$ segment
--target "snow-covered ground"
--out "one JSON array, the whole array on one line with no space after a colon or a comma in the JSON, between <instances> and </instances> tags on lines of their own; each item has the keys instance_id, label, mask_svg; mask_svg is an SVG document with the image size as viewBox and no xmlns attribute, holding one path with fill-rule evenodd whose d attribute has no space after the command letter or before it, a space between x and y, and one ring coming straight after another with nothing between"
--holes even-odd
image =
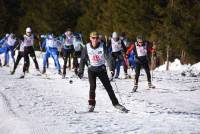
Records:
<instances>
[{"instance_id":1,"label":"snow-covered ground","mask_svg":"<svg viewBox=\"0 0 200 134\"><path fill-rule=\"evenodd\" d=\"M121 113L114 109L105 90L104 90L100 81L97 81L97 91L96 89L97 101L96 108L94 113L81 113L87 110L88 100L89 84L87 79L72 78L73 82L72 84L69 83L69 79L61 79L61 77L54 68L54 65L50 59L50 69L47 69L47 75L37 76L37 73L32 62L29 74L27 75L25 79L18 79L22 71L22 63L18 67L15 75L9 75L10 68L6 67L0 68L0 134L83 134L119 134L123 133L128 134L166 134L177 133L179 134L200 133L200 77L196 77L182 76L179 70L184 67L181 67L177 70L169 71L167 72L158 68L153 73L153 83L158 88L150 90L147 90L147 86L146 75L141 75L138 92L134 93L130 93L133 86L133 79L119 79L114 82L112 82L113 88L120 102L126 106L131 111L128 113ZM38 54L40 66L42 69L42 59L40 54ZM67 76L69 77L74 74L67 69ZM117 91L116 84L118 88Z\"/></svg>"}]
</instances>

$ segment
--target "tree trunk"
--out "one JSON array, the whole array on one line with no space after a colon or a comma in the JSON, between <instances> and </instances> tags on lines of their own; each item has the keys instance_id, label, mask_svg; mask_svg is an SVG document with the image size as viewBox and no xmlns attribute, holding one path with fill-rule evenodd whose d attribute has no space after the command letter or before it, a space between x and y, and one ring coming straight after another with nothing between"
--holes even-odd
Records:
<instances>
[{"instance_id":1,"label":"tree trunk","mask_svg":"<svg viewBox=\"0 0 200 134\"><path fill-rule=\"evenodd\" d=\"M181 63L184 64L185 64L186 58L186 54L184 50L182 50L181 53Z\"/></svg>"},{"instance_id":2,"label":"tree trunk","mask_svg":"<svg viewBox=\"0 0 200 134\"><path fill-rule=\"evenodd\" d=\"M166 63L167 61L166 68L167 72L169 69L169 44L167 47L167 60Z\"/></svg>"}]
</instances>

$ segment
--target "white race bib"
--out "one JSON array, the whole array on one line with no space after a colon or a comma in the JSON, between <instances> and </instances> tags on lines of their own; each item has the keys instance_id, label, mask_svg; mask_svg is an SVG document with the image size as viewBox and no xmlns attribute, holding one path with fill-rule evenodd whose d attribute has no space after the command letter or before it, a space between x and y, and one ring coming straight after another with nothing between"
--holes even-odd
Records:
<instances>
[{"instance_id":1,"label":"white race bib","mask_svg":"<svg viewBox=\"0 0 200 134\"><path fill-rule=\"evenodd\" d=\"M118 52L122 50L122 47L121 40L115 41L112 39L111 40L112 52Z\"/></svg>"},{"instance_id":2,"label":"white race bib","mask_svg":"<svg viewBox=\"0 0 200 134\"><path fill-rule=\"evenodd\" d=\"M104 51L103 44L100 44L98 48L93 49L90 44L89 42L86 46L87 46L87 50L90 62L91 65L94 66L100 66L104 64L105 64Z\"/></svg>"}]
</instances>

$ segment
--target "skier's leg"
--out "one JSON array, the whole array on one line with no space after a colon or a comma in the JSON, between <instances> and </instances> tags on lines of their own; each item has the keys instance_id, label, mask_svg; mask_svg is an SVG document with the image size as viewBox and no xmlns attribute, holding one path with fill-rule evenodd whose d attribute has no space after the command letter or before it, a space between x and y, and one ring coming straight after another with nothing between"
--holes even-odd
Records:
<instances>
[{"instance_id":1,"label":"skier's leg","mask_svg":"<svg viewBox=\"0 0 200 134\"><path fill-rule=\"evenodd\" d=\"M75 69L73 70L75 70L75 74L79 73L78 72L78 66L79 68L78 59L78 52L75 52L74 54L73 61L73 65Z\"/></svg>"},{"instance_id":2,"label":"skier's leg","mask_svg":"<svg viewBox=\"0 0 200 134\"><path fill-rule=\"evenodd\" d=\"M11 74L15 74L14 73L20 61L23 56L24 55L20 53L22 52L18 52L18 54L15 64L14 62L14 67L12 72L11 73Z\"/></svg>"},{"instance_id":3,"label":"skier's leg","mask_svg":"<svg viewBox=\"0 0 200 134\"><path fill-rule=\"evenodd\" d=\"M123 64L123 66L125 77L127 77L128 73L127 75L128 65L128 61L129 63L128 59L124 58L123 57L123 62L122 60Z\"/></svg>"},{"instance_id":4,"label":"skier's leg","mask_svg":"<svg viewBox=\"0 0 200 134\"><path fill-rule=\"evenodd\" d=\"M5 59L6 57L5 52L6 54L7 48L8 47L3 47L1 48L0 49L0 54L3 54L4 52L4 65L6 63Z\"/></svg>"},{"instance_id":5,"label":"skier's leg","mask_svg":"<svg viewBox=\"0 0 200 134\"><path fill-rule=\"evenodd\" d=\"M64 49L63 52L63 58L64 62L63 67L63 76L67 75L66 74L66 70L67 62L67 57L68 55L67 50Z\"/></svg>"},{"instance_id":6,"label":"skier's leg","mask_svg":"<svg viewBox=\"0 0 200 134\"><path fill-rule=\"evenodd\" d=\"M9 50L10 50L12 59L14 64L15 64L15 59L14 54L15 56L14 47L10 47Z\"/></svg>"},{"instance_id":7,"label":"skier's leg","mask_svg":"<svg viewBox=\"0 0 200 134\"><path fill-rule=\"evenodd\" d=\"M30 64L29 58L28 54L29 56L29 49L30 48L26 47L24 49L24 62L23 71L24 75L26 71L27 71Z\"/></svg>"},{"instance_id":8,"label":"skier's leg","mask_svg":"<svg viewBox=\"0 0 200 134\"><path fill-rule=\"evenodd\" d=\"M68 50L68 57L67 55L68 61L68 68L71 69L71 59L72 59L70 50Z\"/></svg>"},{"instance_id":9,"label":"skier's leg","mask_svg":"<svg viewBox=\"0 0 200 134\"><path fill-rule=\"evenodd\" d=\"M61 69L58 57L58 53L57 49L53 49L51 53L52 56L54 60L56 67L58 71L59 73Z\"/></svg>"},{"instance_id":10,"label":"skier's leg","mask_svg":"<svg viewBox=\"0 0 200 134\"><path fill-rule=\"evenodd\" d=\"M142 65L146 73L148 82L151 82L151 78L150 69L148 64L149 63L145 64Z\"/></svg>"},{"instance_id":11,"label":"skier's leg","mask_svg":"<svg viewBox=\"0 0 200 134\"><path fill-rule=\"evenodd\" d=\"M111 85L107 74L106 69L105 70L98 73L98 76L100 80L105 88L111 100L113 105L115 106L115 105L119 104L119 103L115 95L115 94Z\"/></svg>"},{"instance_id":12,"label":"skier's leg","mask_svg":"<svg viewBox=\"0 0 200 134\"><path fill-rule=\"evenodd\" d=\"M118 78L119 76L121 63L122 61L119 59L117 59L116 64L116 73L115 78Z\"/></svg>"},{"instance_id":13,"label":"skier's leg","mask_svg":"<svg viewBox=\"0 0 200 134\"><path fill-rule=\"evenodd\" d=\"M29 72L30 63L30 59L29 56L27 60L28 60L27 68L27 72Z\"/></svg>"},{"instance_id":14,"label":"skier's leg","mask_svg":"<svg viewBox=\"0 0 200 134\"><path fill-rule=\"evenodd\" d=\"M135 72L135 79L134 83L133 92L137 92L136 91L138 87L138 83L140 72L141 66L138 62L136 65Z\"/></svg>"},{"instance_id":15,"label":"skier's leg","mask_svg":"<svg viewBox=\"0 0 200 134\"><path fill-rule=\"evenodd\" d=\"M9 54L8 47L5 47L5 51L4 56L5 57L4 60L4 66L8 65L9 63Z\"/></svg>"},{"instance_id":16,"label":"skier's leg","mask_svg":"<svg viewBox=\"0 0 200 134\"><path fill-rule=\"evenodd\" d=\"M44 74L46 72L46 68L47 60L50 55L47 49L43 58L43 68L42 73Z\"/></svg>"},{"instance_id":17,"label":"skier's leg","mask_svg":"<svg viewBox=\"0 0 200 134\"><path fill-rule=\"evenodd\" d=\"M143 67L147 75L148 84L149 88L154 88L156 87L152 84L151 79L150 69L148 63L147 63L143 65Z\"/></svg>"},{"instance_id":18,"label":"skier's leg","mask_svg":"<svg viewBox=\"0 0 200 134\"><path fill-rule=\"evenodd\" d=\"M96 76L95 72L88 70L88 77L90 86L89 97L89 101L88 99L89 105L95 106L96 102L95 99L96 93L95 95L96 85Z\"/></svg>"},{"instance_id":19,"label":"skier's leg","mask_svg":"<svg viewBox=\"0 0 200 134\"><path fill-rule=\"evenodd\" d=\"M46 67L49 68L49 59L48 61L49 56L46 60Z\"/></svg>"},{"instance_id":20,"label":"skier's leg","mask_svg":"<svg viewBox=\"0 0 200 134\"><path fill-rule=\"evenodd\" d=\"M37 70L39 70L39 67L36 57L33 47L31 47L30 50L30 55L32 58L34 63Z\"/></svg>"}]
</instances>

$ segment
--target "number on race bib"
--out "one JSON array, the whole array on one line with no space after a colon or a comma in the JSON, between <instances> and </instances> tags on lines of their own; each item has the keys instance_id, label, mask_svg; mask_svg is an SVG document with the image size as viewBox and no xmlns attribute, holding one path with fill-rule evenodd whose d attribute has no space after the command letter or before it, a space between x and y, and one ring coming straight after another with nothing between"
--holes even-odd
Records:
<instances>
[{"instance_id":1,"label":"number on race bib","mask_svg":"<svg viewBox=\"0 0 200 134\"><path fill-rule=\"evenodd\" d=\"M92 58L92 60L98 62L96 61L100 61L100 59L99 55L94 55Z\"/></svg>"}]
</instances>

